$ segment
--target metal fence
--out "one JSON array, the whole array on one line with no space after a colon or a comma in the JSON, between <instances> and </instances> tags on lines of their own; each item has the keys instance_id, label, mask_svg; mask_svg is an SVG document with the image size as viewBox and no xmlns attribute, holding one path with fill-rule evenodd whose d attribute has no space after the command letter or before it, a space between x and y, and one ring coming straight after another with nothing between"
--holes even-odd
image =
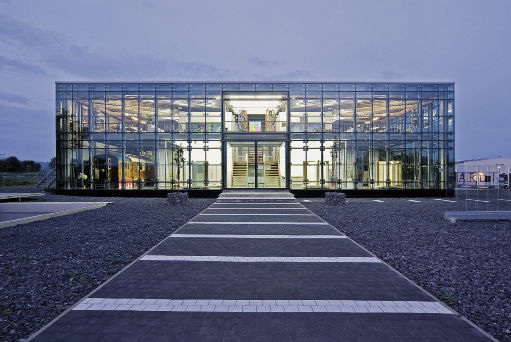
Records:
<instances>
[{"instance_id":1,"label":"metal fence","mask_svg":"<svg viewBox=\"0 0 511 342\"><path fill-rule=\"evenodd\" d=\"M495 165L465 165L457 169L457 176L456 199L460 210L471 211L511 211L511 192L510 187L511 165L497 164Z\"/></svg>"}]
</instances>

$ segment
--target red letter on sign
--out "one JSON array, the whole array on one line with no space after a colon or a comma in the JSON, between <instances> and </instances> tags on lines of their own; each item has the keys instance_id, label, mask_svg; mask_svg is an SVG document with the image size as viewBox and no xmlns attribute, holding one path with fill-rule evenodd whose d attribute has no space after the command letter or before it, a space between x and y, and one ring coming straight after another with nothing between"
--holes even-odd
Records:
<instances>
[{"instance_id":1,"label":"red letter on sign","mask_svg":"<svg viewBox=\"0 0 511 342\"><path fill-rule=\"evenodd\" d=\"M485 182L485 175L481 172L479 176L479 181L481 182Z\"/></svg>"},{"instance_id":2,"label":"red letter on sign","mask_svg":"<svg viewBox=\"0 0 511 342\"><path fill-rule=\"evenodd\" d=\"M473 182L477 182L476 175L476 173L470 173L470 181Z\"/></svg>"}]
</instances>

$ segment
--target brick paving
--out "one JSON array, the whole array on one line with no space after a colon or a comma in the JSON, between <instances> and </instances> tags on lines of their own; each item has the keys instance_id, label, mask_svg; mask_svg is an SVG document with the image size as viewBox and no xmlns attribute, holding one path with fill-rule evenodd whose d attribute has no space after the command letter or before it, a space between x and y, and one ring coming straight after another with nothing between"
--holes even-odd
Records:
<instances>
[{"instance_id":1,"label":"brick paving","mask_svg":"<svg viewBox=\"0 0 511 342\"><path fill-rule=\"evenodd\" d=\"M36 341L196 341L342 341L488 341L492 339L421 289L298 203L286 192L269 193L228 192L222 194L217 202L81 301L31 338Z\"/></svg>"}]
</instances>

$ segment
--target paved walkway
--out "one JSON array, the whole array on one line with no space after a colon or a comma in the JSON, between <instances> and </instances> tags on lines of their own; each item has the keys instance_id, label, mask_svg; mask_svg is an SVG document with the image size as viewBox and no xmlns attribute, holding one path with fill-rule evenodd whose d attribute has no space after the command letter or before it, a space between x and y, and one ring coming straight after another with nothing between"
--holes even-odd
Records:
<instances>
[{"instance_id":1,"label":"paved walkway","mask_svg":"<svg viewBox=\"0 0 511 342\"><path fill-rule=\"evenodd\" d=\"M294 200L291 194L282 192L247 193L233 192L222 194L216 202L109 281L85 298L33 338L38 341L341 341L490 341L487 336L371 254Z\"/></svg>"}]
</instances>

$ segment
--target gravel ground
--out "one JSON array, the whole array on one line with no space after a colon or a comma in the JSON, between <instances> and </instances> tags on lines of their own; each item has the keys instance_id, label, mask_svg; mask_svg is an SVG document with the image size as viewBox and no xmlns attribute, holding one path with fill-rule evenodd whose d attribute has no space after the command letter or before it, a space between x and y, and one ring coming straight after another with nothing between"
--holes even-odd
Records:
<instances>
[{"instance_id":1,"label":"gravel ground","mask_svg":"<svg viewBox=\"0 0 511 342\"><path fill-rule=\"evenodd\" d=\"M428 291L501 341L511 341L511 222L460 222L453 224L446 222L443 218L444 211L455 210L462 204L439 201L428 198L418 198L419 203L412 202L408 199L382 198L380 203L370 199L349 199L345 206L338 207L326 206L323 202L313 201L303 204L307 207Z\"/></svg>"},{"instance_id":2,"label":"gravel ground","mask_svg":"<svg viewBox=\"0 0 511 342\"><path fill-rule=\"evenodd\" d=\"M190 199L188 206L169 207L164 198L114 198L57 196L48 194L38 201L108 201L114 203L102 208L18 226L0 229L0 341L14 341L29 336L77 301L178 228L212 203L213 199ZM1 189L5 192L16 192L11 189ZM34 189L24 189L24 193Z\"/></svg>"}]
</instances>

